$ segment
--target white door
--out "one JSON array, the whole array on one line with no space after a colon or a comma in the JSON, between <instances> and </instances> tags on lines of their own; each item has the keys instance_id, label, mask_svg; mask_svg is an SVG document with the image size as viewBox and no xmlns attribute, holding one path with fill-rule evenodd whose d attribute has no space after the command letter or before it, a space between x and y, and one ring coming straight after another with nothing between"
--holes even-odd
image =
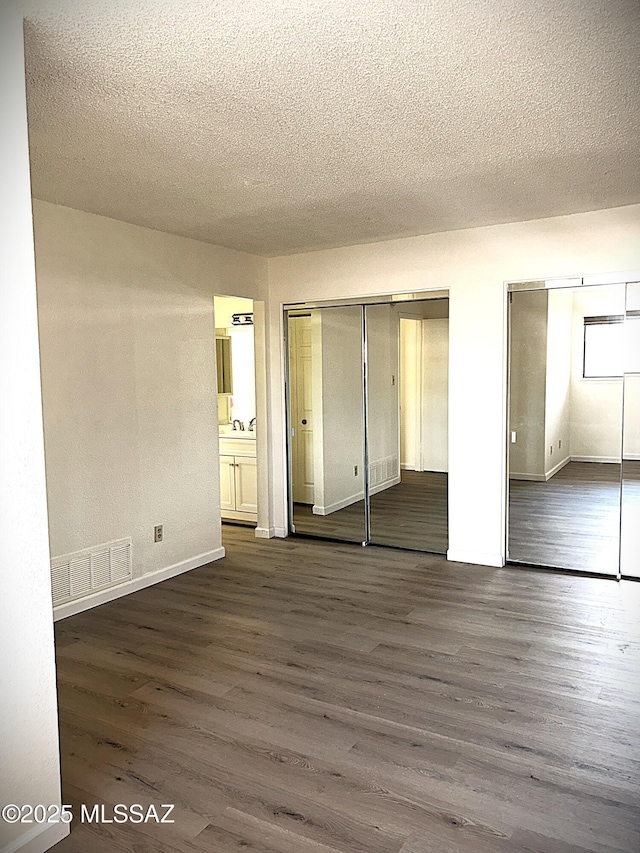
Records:
<instances>
[{"instance_id":1,"label":"white door","mask_svg":"<svg viewBox=\"0 0 640 853\"><path fill-rule=\"evenodd\" d=\"M421 364L422 358L421 349L422 343L420 319L400 318L400 460L402 470L420 470L420 400Z\"/></svg>"},{"instance_id":2,"label":"white door","mask_svg":"<svg viewBox=\"0 0 640 853\"><path fill-rule=\"evenodd\" d=\"M314 500L313 416L312 405L312 372L311 317L289 317L289 348L291 412L292 425L292 470L293 500L298 503L313 504Z\"/></svg>"},{"instance_id":3,"label":"white door","mask_svg":"<svg viewBox=\"0 0 640 853\"><path fill-rule=\"evenodd\" d=\"M234 456L221 455L219 458L220 462L220 505L222 510L235 510L236 499L235 495Z\"/></svg>"},{"instance_id":4,"label":"white door","mask_svg":"<svg viewBox=\"0 0 640 853\"><path fill-rule=\"evenodd\" d=\"M257 513L257 489L256 458L252 457L244 457L238 456L234 458L235 466L235 498L236 502L235 509L240 512Z\"/></svg>"},{"instance_id":5,"label":"white door","mask_svg":"<svg viewBox=\"0 0 640 853\"><path fill-rule=\"evenodd\" d=\"M420 471L448 472L448 319L424 319L422 323L422 344L421 433L419 444Z\"/></svg>"}]
</instances>

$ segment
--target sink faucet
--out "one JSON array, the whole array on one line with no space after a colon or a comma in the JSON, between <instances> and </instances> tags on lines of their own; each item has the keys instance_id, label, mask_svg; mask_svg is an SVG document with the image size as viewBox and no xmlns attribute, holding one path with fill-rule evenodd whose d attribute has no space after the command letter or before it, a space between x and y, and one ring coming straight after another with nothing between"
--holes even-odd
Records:
<instances>
[{"instance_id":1,"label":"sink faucet","mask_svg":"<svg viewBox=\"0 0 640 853\"><path fill-rule=\"evenodd\" d=\"M248 427L249 431L254 431L256 424L256 418L255 416L249 421L249 425Z\"/></svg>"},{"instance_id":2,"label":"sink faucet","mask_svg":"<svg viewBox=\"0 0 640 853\"><path fill-rule=\"evenodd\" d=\"M243 422L238 419L234 419L232 423L232 427L234 431L239 430L244 431L245 429Z\"/></svg>"}]
</instances>

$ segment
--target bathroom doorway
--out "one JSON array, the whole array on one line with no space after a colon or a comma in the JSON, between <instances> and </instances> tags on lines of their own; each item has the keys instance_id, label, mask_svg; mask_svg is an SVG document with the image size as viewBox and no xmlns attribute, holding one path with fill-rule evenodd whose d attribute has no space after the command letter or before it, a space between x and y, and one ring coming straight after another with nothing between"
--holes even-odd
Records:
<instances>
[{"instance_id":1,"label":"bathroom doorway","mask_svg":"<svg viewBox=\"0 0 640 853\"><path fill-rule=\"evenodd\" d=\"M216 349L218 440L220 476L220 509L222 522L256 527L258 512L257 455L256 376L255 365L254 309L253 300L226 296L214 296L214 306Z\"/></svg>"}]
</instances>

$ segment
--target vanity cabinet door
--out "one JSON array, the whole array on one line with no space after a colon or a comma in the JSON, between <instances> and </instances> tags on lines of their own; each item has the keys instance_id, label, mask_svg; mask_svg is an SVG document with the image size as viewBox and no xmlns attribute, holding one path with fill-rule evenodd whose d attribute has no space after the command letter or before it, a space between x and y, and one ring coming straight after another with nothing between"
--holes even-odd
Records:
<instances>
[{"instance_id":1,"label":"vanity cabinet door","mask_svg":"<svg viewBox=\"0 0 640 853\"><path fill-rule=\"evenodd\" d=\"M220 463L220 505L222 510L236 510L235 482L235 466L234 468L235 458L232 456L222 455L219 457Z\"/></svg>"},{"instance_id":2,"label":"vanity cabinet door","mask_svg":"<svg viewBox=\"0 0 640 853\"><path fill-rule=\"evenodd\" d=\"M234 458L235 466L235 498L236 502L235 509L240 512L257 513L257 490L256 459L253 457L245 457L237 456Z\"/></svg>"}]
</instances>

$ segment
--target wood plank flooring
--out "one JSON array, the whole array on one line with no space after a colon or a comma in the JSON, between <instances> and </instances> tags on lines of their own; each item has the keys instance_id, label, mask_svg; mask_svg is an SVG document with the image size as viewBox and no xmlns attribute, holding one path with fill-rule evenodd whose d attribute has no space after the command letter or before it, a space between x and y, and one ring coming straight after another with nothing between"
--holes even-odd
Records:
<instances>
[{"instance_id":1,"label":"wood plank flooring","mask_svg":"<svg viewBox=\"0 0 640 853\"><path fill-rule=\"evenodd\" d=\"M571 462L547 482L511 480L509 500L509 558L517 562L613 575L617 575L619 560L621 465ZM373 496L371 500L371 543L445 554L448 546L448 476L444 473L403 471L401 483ZM295 504L294 511L295 532L356 542L364 540L364 502L361 501L327 516L313 515L310 506ZM624 498L627 509L622 535L632 536L640 526L640 463L625 461ZM635 560L635 568L629 569L628 574L640 574L640 567ZM629 522L630 518L638 518L635 526Z\"/></svg>"},{"instance_id":2,"label":"wood plank flooring","mask_svg":"<svg viewBox=\"0 0 640 853\"><path fill-rule=\"evenodd\" d=\"M226 559L56 624L64 802L79 816L80 804L150 804L175 803L175 824L93 825L74 820L71 836L56 847L56 853L229 853L636 853L640 848L640 584L507 568L494 569L448 563L440 556L299 539L260 540L249 529L225 528Z\"/></svg>"},{"instance_id":3,"label":"wood plank flooring","mask_svg":"<svg viewBox=\"0 0 640 853\"><path fill-rule=\"evenodd\" d=\"M371 543L445 554L448 546L448 499L447 488L448 478L447 473L402 471L400 483L372 496L371 501ZM294 505L294 523L297 532L345 540L362 542L365 536L364 521L364 501L360 501L326 516L313 515L311 506L300 504Z\"/></svg>"},{"instance_id":4,"label":"wood plank flooring","mask_svg":"<svg viewBox=\"0 0 640 853\"><path fill-rule=\"evenodd\" d=\"M619 559L621 474L621 464L570 462L547 482L510 481L509 506L509 559L531 564L550 566L615 575L618 571ZM627 501L632 499L628 487L625 491ZM625 461L625 477L630 469ZM638 519L640 524L640 500L638 506Z\"/></svg>"}]
</instances>

